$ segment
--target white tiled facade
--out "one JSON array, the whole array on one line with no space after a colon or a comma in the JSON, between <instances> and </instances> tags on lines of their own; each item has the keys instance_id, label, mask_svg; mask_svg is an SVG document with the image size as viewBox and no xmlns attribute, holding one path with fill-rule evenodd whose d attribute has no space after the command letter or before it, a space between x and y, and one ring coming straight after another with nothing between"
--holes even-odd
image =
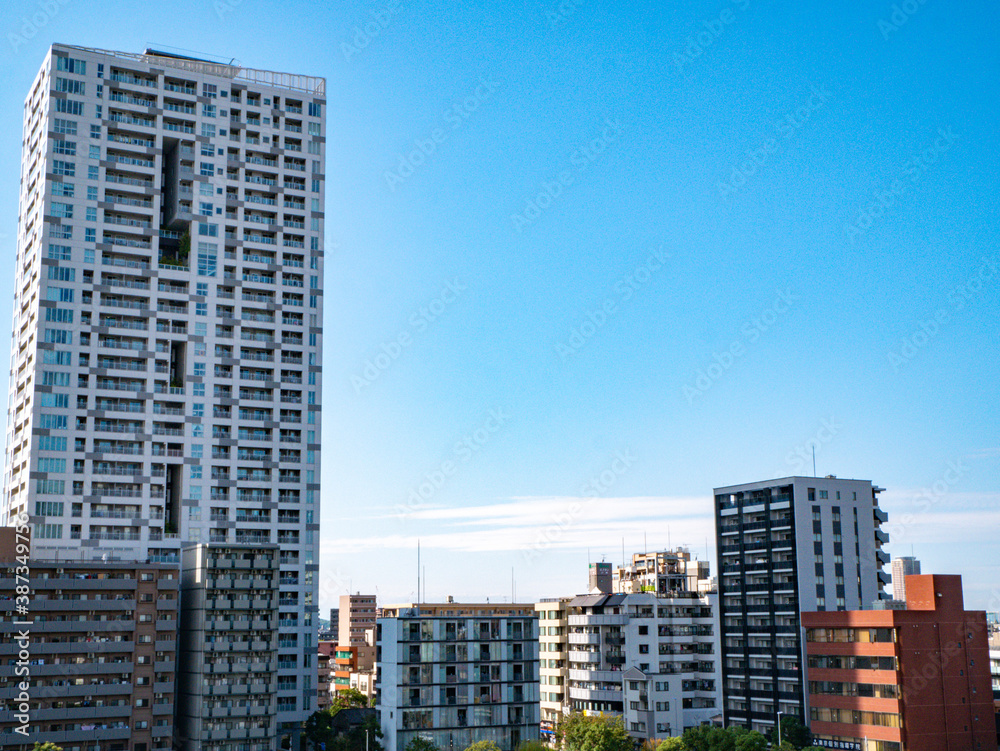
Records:
<instances>
[{"instance_id":1,"label":"white tiled facade","mask_svg":"<svg viewBox=\"0 0 1000 751\"><path fill-rule=\"evenodd\" d=\"M721 678L715 608L717 603L716 595L657 596L651 593L582 596L568 603L568 642L565 705L573 711L622 715L626 730L638 741L680 735L684 729L708 722L719 712Z\"/></svg>"},{"instance_id":2,"label":"white tiled facade","mask_svg":"<svg viewBox=\"0 0 1000 751\"><path fill-rule=\"evenodd\" d=\"M627 732L638 742L681 735L685 729L711 721L720 713L721 695L720 640L717 619L718 596L713 590L708 563L695 560L686 549L635 554L631 566L619 567L604 578L606 586L622 590L614 594L592 590L591 594L543 600L535 604L539 628L540 719L542 739L553 743L559 721L566 712L602 713L621 716Z\"/></svg>"},{"instance_id":3,"label":"white tiled facade","mask_svg":"<svg viewBox=\"0 0 1000 751\"><path fill-rule=\"evenodd\" d=\"M81 560L102 558L177 562L181 545L276 543L281 548L277 717L279 730L292 728L316 708L316 587L320 469L325 91L324 79L254 70L153 53L135 54L53 45L25 101L19 232L17 246L4 506L8 514L25 510L33 517L35 557Z\"/></svg>"}]
</instances>

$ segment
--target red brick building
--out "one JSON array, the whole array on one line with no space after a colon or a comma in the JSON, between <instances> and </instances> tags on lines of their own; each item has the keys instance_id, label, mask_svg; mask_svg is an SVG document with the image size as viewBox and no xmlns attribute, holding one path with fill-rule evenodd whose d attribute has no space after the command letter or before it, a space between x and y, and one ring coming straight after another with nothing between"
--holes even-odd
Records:
<instances>
[{"instance_id":1,"label":"red brick building","mask_svg":"<svg viewBox=\"0 0 1000 751\"><path fill-rule=\"evenodd\" d=\"M817 746L855 751L997 751L991 686L986 617L983 611L965 611L960 576L912 575L906 579L907 607L903 610L833 611L802 613L808 664L810 726Z\"/></svg>"}]
</instances>

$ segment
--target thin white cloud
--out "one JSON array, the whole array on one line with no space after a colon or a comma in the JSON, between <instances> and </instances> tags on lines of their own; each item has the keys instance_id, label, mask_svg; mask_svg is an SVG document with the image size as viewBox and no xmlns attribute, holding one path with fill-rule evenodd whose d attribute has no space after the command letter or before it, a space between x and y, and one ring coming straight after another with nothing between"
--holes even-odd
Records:
<instances>
[{"instance_id":1,"label":"thin white cloud","mask_svg":"<svg viewBox=\"0 0 1000 751\"><path fill-rule=\"evenodd\" d=\"M632 546L640 539L652 537L653 547L666 547L668 537L673 544L688 542L700 546L706 538L715 536L709 501L703 497L643 497L609 498L540 497L514 499L502 503L455 508L414 509L404 517L411 530L406 533L364 537L344 537L323 540L322 551L328 554L347 554L389 549L413 549L419 539L421 546L461 552L489 552L533 549L582 549L606 546L625 537Z\"/></svg>"}]
</instances>

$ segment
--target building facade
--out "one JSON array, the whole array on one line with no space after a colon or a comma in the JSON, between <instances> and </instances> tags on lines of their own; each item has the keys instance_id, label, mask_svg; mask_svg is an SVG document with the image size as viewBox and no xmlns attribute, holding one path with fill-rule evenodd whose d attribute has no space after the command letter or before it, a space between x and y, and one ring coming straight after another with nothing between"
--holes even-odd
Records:
<instances>
[{"instance_id":1,"label":"building facade","mask_svg":"<svg viewBox=\"0 0 1000 751\"><path fill-rule=\"evenodd\" d=\"M20 750L38 742L52 742L68 751L162 751L172 748L178 621L178 579L176 566L150 563L48 561L36 558L29 563L31 592L27 615L17 613L14 598L0 599L0 685L0 696L9 710L0 715L0 749ZM19 565L14 555L0 550L0 590L14 593ZM21 725L13 710L20 704L21 682L27 682L28 721L27 736L14 731ZM14 637L27 627L30 637L21 645ZM22 647L30 653L19 667ZM26 617L30 625L18 625Z\"/></svg>"},{"instance_id":2,"label":"building facade","mask_svg":"<svg viewBox=\"0 0 1000 751\"><path fill-rule=\"evenodd\" d=\"M858 751L997 751L985 612L964 610L961 576L909 576L907 583L907 606L905 610L820 612L803 613L808 660L810 724L815 746Z\"/></svg>"},{"instance_id":3,"label":"building facade","mask_svg":"<svg viewBox=\"0 0 1000 751\"><path fill-rule=\"evenodd\" d=\"M289 681L278 674L280 621L278 599L280 569L278 546L200 544L184 548L182 559L182 602L177 725L177 746L185 751L272 751L278 742L277 704L289 694Z\"/></svg>"},{"instance_id":4,"label":"building facade","mask_svg":"<svg viewBox=\"0 0 1000 751\"><path fill-rule=\"evenodd\" d=\"M566 697L565 708L571 711L622 715L626 729L637 741L679 735L687 728L708 722L719 712L720 686L718 635L715 623L715 595L700 597L693 593L668 596L644 593L636 594L590 595L575 598L567 604L568 640Z\"/></svg>"},{"instance_id":5,"label":"building facade","mask_svg":"<svg viewBox=\"0 0 1000 751\"><path fill-rule=\"evenodd\" d=\"M651 593L661 596L675 596L680 593L705 594L716 591L716 583L709 573L709 562L696 560L686 548L634 554L630 565L615 568L612 577L612 588L615 593L631 594L638 593Z\"/></svg>"},{"instance_id":6,"label":"building facade","mask_svg":"<svg viewBox=\"0 0 1000 751\"><path fill-rule=\"evenodd\" d=\"M336 642L321 639L318 644L318 662L317 709L322 710L329 708L333 697L335 673L335 657L337 650Z\"/></svg>"},{"instance_id":7,"label":"building facade","mask_svg":"<svg viewBox=\"0 0 1000 751\"><path fill-rule=\"evenodd\" d=\"M377 613L376 595L363 595L358 593L351 595L341 595L339 601L338 645L356 647L354 670L359 671L372 671L375 660L375 650L373 636Z\"/></svg>"},{"instance_id":8,"label":"building facade","mask_svg":"<svg viewBox=\"0 0 1000 751\"><path fill-rule=\"evenodd\" d=\"M626 730L638 741L682 734L684 729L710 721L720 712L721 686L719 636L716 620L717 596L712 590L708 564L694 559L686 549L635 554L630 565L602 570L610 595L591 585L590 594L542 601L534 605L539 618L540 719L543 737L551 741L561 716L570 711L622 715ZM589 565L589 584L594 585L594 564Z\"/></svg>"},{"instance_id":9,"label":"building facade","mask_svg":"<svg viewBox=\"0 0 1000 751\"><path fill-rule=\"evenodd\" d=\"M534 605L537 616L539 638L540 728L542 739L550 742L554 740L555 728L569 704L566 692L568 681L568 663L569 603L574 597L544 599ZM591 563L591 576L594 569Z\"/></svg>"},{"instance_id":10,"label":"building facade","mask_svg":"<svg viewBox=\"0 0 1000 751\"><path fill-rule=\"evenodd\" d=\"M532 604L463 604L451 602L440 604L410 604L385 607L377 622L377 663L376 709L385 748L403 750L414 736L431 741L440 749L459 751L478 741L492 740L504 751L515 751L522 742L539 739L538 644L537 618Z\"/></svg>"},{"instance_id":11,"label":"building facade","mask_svg":"<svg viewBox=\"0 0 1000 751\"><path fill-rule=\"evenodd\" d=\"M893 558L891 562L893 599L902 602L906 603L906 577L912 575L917 575L921 574L921 565L919 560L914 557L905 556Z\"/></svg>"},{"instance_id":12,"label":"building facade","mask_svg":"<svg viewBox=\"0 0 1000 751\"><path fill-rule=\"evenodd\" d=\"M889 596L883 588L891 578L882 570L890 558L882 546L889 541L881 526L888 517L878 506L877 495L882 490L868 481L827 478L794 477L718 488L714 491L718 558L724 718L726 725L740 725L766 733L774 728L778 712L808 722L808 710L804 679L805 652L801 636L800 612L816 610L858 610Z\"/></svg>"},{"instance_id":13,"label":"building facade","mask_svg":"<svg viewBox=\"0 0 1000 751\"><path fill-rule=\"evenodd\" d=\"M315 709L318 510L320 465L325 89L324 79L243 68L148 51L143 55L54 44L25 100L5 480L5 514L30 513L38 558L146 560L179 564L183 544L280 544L282 635L278 673L293 689L279 699L279 724L295 729Z\"/></svg>"}]
</instances>

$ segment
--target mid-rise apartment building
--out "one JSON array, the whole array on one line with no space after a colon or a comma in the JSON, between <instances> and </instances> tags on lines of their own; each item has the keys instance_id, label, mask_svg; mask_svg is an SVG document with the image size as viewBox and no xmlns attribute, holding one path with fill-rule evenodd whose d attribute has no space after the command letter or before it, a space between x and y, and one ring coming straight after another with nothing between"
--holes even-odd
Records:
<instances>
[{"instance_id":1,"label":"mid-rise apartment building","mask_svg":"<svg viewBox=\"0 0 1000 751\"><path fill-rule=\"evenodd\" d=\"M569 627L568 620L569 610L568 605L574 597L546 598L534 605L537 614L539 639L540 727L542 738L548 741L553 741L556 726L563 715L564 709L569 706L566 692L568 680L568 639ZM594 564L590 565L591 584L593 584ZM606 575L610 579L610 569Z\"/></svg>"},{"instance_id":2,"label":"mid-rise apartment building","mask_svg":"<svg viewBox=\"0 0 1000 751\"><path fill-rule=\"evenodd\" d=\"M989 653L985 612L964 610L961 576L908 576L906 609L802 613L808 658L810 722L814 746L855 751L997 751L997 741L990 681Z\"/></svg>"},{"instance_id":3,"label":"mid-rise apartment building","mask_svg":"<svg viewBox=\"0 0 1000 751\"><path fill-rule=\"evenodd\" d=\"M331 608L330 613L329 626L327 639L334 642L335 644L339 644L339 608Z\"/></svg>"},{"instance_id":4,"label":"mid-rise apartment building","mask_svg":"<svg viewBox=\"0 0 1000 751\"><path fill-rule=\"evenodd\" d=\"M200 544L183 549L181 635L178 674L177 746L184 751L272 751L278 744L277 705L295 694L295 685L278 673L279 663L279 583L280 567L277 545L246 545Z\"/></svg>"},{"instance_id":5,"label":"mid-rise apartment building","mask_svg":"<svg viewBox=\"0 0 1000 751\"><path fill-rule=\"evenodd\" d=\"M449 602L438 604L406 604L385 607L377 622L377 660L376 713L384 734L383 745L386 749L404 749L415 736L429 740L441 749L463 749L477 741L492 740L504 751L515 751L522 742L539 739L538 648L537 618L532 604L469 604Z\"/></svg>"},{"instance_id":6,"label":"mid-rise apartment building","mask_svg":"<svg viewBox=\"0 0 1000 751\"><path fill-rule=\"evenodd\" d=\"M152 751L172 749L178 622L178 579L176 566L152 563L32 560L27 568L31 591L26 613L18 613L13 595L0 600L0 695L7 710L0 715L0 749L19 750L50 741L68 751ZM17 585L16 574L26 575L12 551L13 528L5 528L0 543L0 590L14 594ZM27 720L18 719L22 681L27 683ZM20 644L14 637L27 630L28 639ZM14 731L26 725L27 735Z\"/></svg>"},{"instance_id":7,"label":"mid-rise apartment building","mask_svg":"<svg viewBox=\"0 0 1000 751\"><path fill-rule=\"evenodd\" d=\"M134 54L55 44L50 50L25 100L5 477L5 514L30 513L36 556L43 558L146 560L179 564L181 546L202 543L280 545L282 636L277 672L288 690L278 701L278 725L296 729L315 707L321 389L325 80L152 52Z\"/></svg>"},{"instance_id":8,"label":"mid-rise apartment building","mask_svg":"<svg viewBox=\"0 0 1000 751\"><path fill-rule=\"evenodd\" d=\"M335 655L338 649L336 643L328 640L321 639L318 643L318 661L317 672L318 676L317 691L317 709L322 710L326 709L331 705L334 676Z\"/></svg>"},{"instance_id":9,"label":"mid-rise apartment building","mask_svg":"<svg viewBox=\"0 0 1000 751\"><path fill-rule=\"evenodd\" d=\"M630 565L606 570L606 584L620 591L610 594L593 587L590 594L575 597L544 600L534 605L539 617L540 703L543 736L551 740L560 718L568 711L597 712L622 716L627 731L638 741L682 734L686 728L709 722L720 713L719 637L716 622L717 596L711 592L708 562L698 562L684 549L635 554ZM594 564L590 566L590 584L594 579Z\"/></svg>"},{"instance_id":10,"label":"mid-rise apartment building","mask_svg":"<svg viewBox=\"0 0 1000 751\"><path fill-rule=\"evenodd\" d=\"M706 723L719 713L719 692L718 635L715 623L715 595L701 597L694 593L665 596L644 593L582 596L568 602L567 700L569 710L622 715L626 729L637 741L681 735L684 729Z\"/></svg>"},{"instance_id":11,"label":"mid-rise apartment building","mask_svg":"<svg viewBox=\"0 0 1000 751\"><path fill-rule=\"evenodd\" d=\"M674 595L678 593L700 593L707 594L716 590L716 582L710 577L708 561L700 561L693 557L688 549L682 548L675 550L665 550L633 554L631 564L615 568L612 574L612 592L629 594L645 592L663 596Z\"/></svg>"},{"instance_id":12,"label":"mid-rise apartment building","mask_svg":"<svg viewBox=\"0 0 1000 751\"><path fill-rule=\"evenodd\" d=\"M801 636L800 612L819 610L859 610L889 596L882 588L891 580L882 568L890 559L883 546L889 539L881 527L888 517L878 506L878 488L868 481L828 478L791 477L714 489L718 557L724 715L726 725L740 725L766 733L773 729L779 712L808 723L807 693L804 683L805 652Z\"/></svg>"},{"instance_id":13,"label":"mid-rise apartment building","mask_svg":"<svg viewBox=\"0 0 1000 751\"><path fill-rule=\"evenodd\" d=\"M362 671L372 671L375 660L375 649L372 635L375 628L377 612L376 595L363 595L357 592L356 594L340 596L338 614L338 645L356 647L356 669Z\"/></svg>"}]
</instances>

